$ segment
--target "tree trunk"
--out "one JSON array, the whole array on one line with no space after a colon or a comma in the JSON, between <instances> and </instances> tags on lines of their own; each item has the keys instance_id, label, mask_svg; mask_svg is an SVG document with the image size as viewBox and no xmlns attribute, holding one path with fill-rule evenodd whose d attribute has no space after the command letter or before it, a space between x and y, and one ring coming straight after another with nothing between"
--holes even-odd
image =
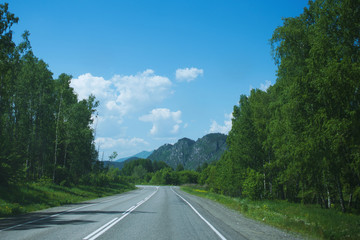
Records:
<instances>
[{"instance_id":1,"label":"tree trunk","mask_svg":"<svg viewBox=\"0 0 360 240\"><path fill-rule=\"evenodd\" d=\"M57 160L57 153L58 137L58 132L59 124L61 109L62 98L62 94L61 92L61 96L60 98L58 114L57 118L56 129L55 146L54 158L54 162L53 177L53 182L55 182L55 176Z\"/></svg>"},{"instance_id":2,"label":"tree trunk","mask_svg":"<svg viewBox=\"0 0 360 240\"><path fill-rule=\"evenodd\" d=\"M266 175L264 171L263 177L264 191L264 198L266 195L266 189L267 191L266 184Z\"/></svg>"},{"instance_id":3,"label":"tree trunk","mask_svg":"<svg viewBox=\"0 0 360 240\"><path fill-rule=\"evenodd\" d=\"M339 196L340 203L342 210L343 214L344 213L346 212L345 203L343 198L342 187L339 177L337 175L336 179L337 183L337 187Z\"/></svg>"},{"instance_id":4,"label":"tree trunk","mask_svg":"<svg viewBox=\"0 0 360 240\"><path fill-rule=\"evenodd\" d=\"M348 208L351 208L352 203L352 199L353 195L351 192L349 196Z\"/></svg>"},{"instance_id":5,"label":"tree trunk","mask_svg":"<svg viewBox=\"0 0 360 240\"><path fill-rule=\"evenodd\" d=\"M66 168L66 164L67 150L68 144L66 141L65 146L64 160L63 167Z\"/></svg>"},{"instance_id":6,"label":"tree trunk","mask_svg":"<svg viewBox=\"0 0 360 240\"><path fill-rule=\"evenodd\" d=\"M327 208L329 208L330 210L331 206L331 199L328 187L327 189Z\"/></svg>"}]
</instances>

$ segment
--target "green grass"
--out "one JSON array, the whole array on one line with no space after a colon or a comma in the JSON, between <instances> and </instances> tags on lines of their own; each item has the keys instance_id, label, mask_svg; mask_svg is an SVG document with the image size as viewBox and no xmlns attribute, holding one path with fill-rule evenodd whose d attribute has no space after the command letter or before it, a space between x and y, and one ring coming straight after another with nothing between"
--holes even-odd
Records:
<instances>
[{"instance_id":1,"label":"green grass","mask_svg":"<svg viewBox=\"0 0 360 240\"><path fill-rule=\"evenodd\" d=\"M43 183L34 183L18 185L14 185L5 187L0 187L0 218L26 213L47 208L84 201L101 197L113 195L134 189L135 187L130 185L114 184L110 187L79 186L71 187L66 187L57 185L50 183Z\"/></svg>"},{"instance_id":2,"label":"green grass","mask_svg":"<svg viewBox=\"0 0 360 240\"><path fill-rule=\"evenodd\" d=\"M312 205L306 205L291 203L284 201L271 200L259 201L251 201L247 199L234 198L209 192L205 190L199 189L192 186L184 186L180 188L188 193L213 200L240 212L245 216L268 224L288 231L298 233L308 238L325 239L360 239L360 215L344 214L334 209L321 209L320 206Z\"/></svg>"}]
</instances>

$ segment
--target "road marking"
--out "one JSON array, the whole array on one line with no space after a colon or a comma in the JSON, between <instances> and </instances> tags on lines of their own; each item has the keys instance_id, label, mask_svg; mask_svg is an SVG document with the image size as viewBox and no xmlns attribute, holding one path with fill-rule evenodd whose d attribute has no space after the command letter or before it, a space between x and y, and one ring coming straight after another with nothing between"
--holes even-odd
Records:
<instances>
[{"instance_id":1,"label":"road marking","mask_svg":"<svg viewBox=\"0 0 360 240\"><path fill-rule=\"evenodd\" d=\"M220 239L225 240L227 239L212 225L193 207L190 203L177 193L174 191L172 187L171 186L171 190L186 203L190 206L195 213L208 225L220 238Z\"/></svg>"},{"instance_id":2,"label":"road marking","mask_svg":"<svg viewBox=\"0 0 360 240\"><path fill-rule=\"evenodd\" d=\"M92 235L94 235L101 231L109 225L111 224L118 219L117 217L115 218L109 222L98 229L91 234ZM91 238L90 234L89 236L86 237L89 237L90 236Z\"/></svg>"},{"instance_id":3,"label":"road marking","mask_svg":"<svg viewBox=\"0 0 360 240\"><path fill-rule=\"evenodd\" d=\"M127 210L121 214L123 215L131 211L136 207L134 206L133 206Z\"/></svg>"},{"instance_id":4,"label":"road marking","mask_svg":"<svg viewBox=\"0 0 360 240\"><path fill-rule=\"evenodd\" d=\"M137 203L137 205L141 205L145 200L145 199Z\"/></svg>"},{"instance_id":5,"label":"road marking","mask_svg":"<svg viewBox=\"0 0 360 240\"><path fill-rule=\"evenodd\" d=\"M122 214L123 216L119 218L114 219L93 232L84 238L82 239L85 240L94 240L104 233L112 227L123 219L133 211L148 200L155 194L156 194L159 188L160 187L156 187L156 191L155 191L150 195L146 198L138 203L134 206L131 207Z\"/></svg>"}]
</instances>

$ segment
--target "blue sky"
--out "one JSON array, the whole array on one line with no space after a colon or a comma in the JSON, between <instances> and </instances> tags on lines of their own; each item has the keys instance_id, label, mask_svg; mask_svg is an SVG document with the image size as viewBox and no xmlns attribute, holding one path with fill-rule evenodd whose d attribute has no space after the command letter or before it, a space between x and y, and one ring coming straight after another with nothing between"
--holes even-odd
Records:
<instances>
[{"instance_id":1,"label":"blue sky","mask_svg":"<svg viewBox=\"0 0 360 240\"><path fill-rule=\"evenodd\" d=\"M157 1L63 0L10 0L9 5L10 11L21 19L14 29L16 41L20 41L20 37L24 30L29 30L31 34L30 39L35 55L47 62L56 79L62 72L73 76L72 85L81 99L93 93L100 102L97 119L94 124L96 128L96 143L100 150L100 157L104 151L104 161L114 150L122 157L130 156L144 150L153 150L165 143L173 143L184 136L195 140L211 132L220 132L227 133L231 127L231 113L241 94L248 94L251 88L266 88L270 83L274 84L276 80L276 67L272 58L269 40L276 27L282 25L282 18L298 16L307 5L308 0L240 1L181 1L169 0Z\"/></svg>"}]
</instances>

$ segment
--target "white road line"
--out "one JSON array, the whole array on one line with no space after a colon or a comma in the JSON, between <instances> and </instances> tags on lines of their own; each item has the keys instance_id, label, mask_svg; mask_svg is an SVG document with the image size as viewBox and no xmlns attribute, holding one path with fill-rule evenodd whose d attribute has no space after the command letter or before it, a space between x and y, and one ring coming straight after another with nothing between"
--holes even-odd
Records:
<instances>
[{"instance_id":1,"label":"white road line","mask_svg":"<svg viewBox=\"0 0 360 240\"><path fill-rule=\"evenodd\" d=\"M109 222L98 229L89 235L85 238L83 239L86 239L91 238L91 237L99 232L105 228L109 225L111 224L118 219L117 217L115 218Z\"/></svg>"},{"instance_id":2,"label":"white road line","mask_svg":"<svg viewBox=\"0 0 360 240\"><path fill-rule=\"evenodd\" d=\"M133 206L127 210L121 214L123 215L133 210L136 206Z\"/></svg>"},{"instance_id":3,"label":"white road line","mask_svg":"<svg viewBox=\"0 0 360 240\"><path fill-rule=\"evenodd\" d=\"M135 206L133 206L124 212L122 217L118 218L115 221L114 219L93 232L84 238L82 239L85 240L94 240L104 233L112 227L123 219L133 211L148 200L156 193L157 193L159 187L157 187L155 191L150 195L147 198L147 200L144 199ZM142 204L139 204L140 203Z\"/></svg>"},{"instance_id":4,"label":"white road line","mask_svg":"<svg viewBox=\"0 0 360 240\"><path fill-rule=\"evenodd\" d=\"M171 186L171 190L186 203L190 206L195 213L208 225L220 238L220 239L225 240L227 239L212 225L193 207L190 203L177 193L174 191L172 187Z\"/></svg>"}]
</instances>

